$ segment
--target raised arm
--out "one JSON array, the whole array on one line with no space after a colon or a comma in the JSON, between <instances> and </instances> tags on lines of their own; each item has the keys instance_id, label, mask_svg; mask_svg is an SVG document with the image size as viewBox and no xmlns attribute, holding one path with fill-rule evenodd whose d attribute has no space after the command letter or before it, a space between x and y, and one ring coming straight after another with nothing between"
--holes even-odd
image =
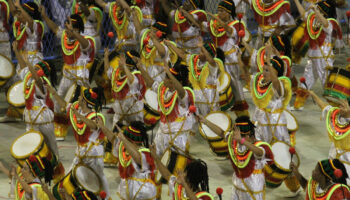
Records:
<instances>
[{"instance_id":1,"label":"raised arm","mask_svg":"<svg viewBox=\"0 0 350 200\"><path fill-rule=\"evenodd\" d=\"M201 115L198 115L198 118L199 122L200 122L206 125L214 132L220 137L223 138L225 138L225 131L223 130L218 126L205 118Z\"/></svg>"},{"instance_id":2,"label":"raised arm","mask_svg":"<svg viewBox=\"0 0 350 200\"><path fill-rule=\"evenodd\" d=\"M13 16L17 15L16 14L16 7L13 1L14 0L10 0L6 1L8 2L10 12L12 15Z\"/></svg>"},{"instance_id":3,"label":"raised arm","mask_svg":"<svg viewBox=\"0 0 350 200\"><path fill-rule=\"evenodd\" d=\"M174 44L167 40L164 40L164 42L168 47L169 48L175 52L182 60L186 60L186 52L176 47Z\"/></svg>"},{"instance_id":4,"label":"raised arm","mask_svg":"<svg viewBox=\"0 0 350 200\"><path fill-rule=\"evenodd\" d=\"M59 29L58 25L53 22L46 14L46 11L44 6L41 6L39 12L40 10L41 15L43 19L46 23L50 30L56 34L57 34L57 33Z\"/></svg>"},{"instance_id":5,"label":"raised arm","mask_svg":"<svg viewBox=\"0 0 350 200\"><path fill-rule=\"evenodd\" d=\"M104 134L104 136L105 134L107 138L112 144L115 140L116 134L114 133L106 127L102 119L98 118L97 121L97 123L98 129L99 127Z\"/></svg>"},{"instance_id":6,"label":"raised arm","mask_svg":"<svg viewBox=\"0 0 350 200\"><path fill-rule=\"evenodd\" d=\"M318 8L314 5L312 7L315 13L316 17L322 24L326 29L329 25L329 22L328 21L320 12Z\"/></svg>"},{"instance_id":7,"label":"raised arm","mask_svg":"<svg viewBox=\"0 0 350 200\"><path fill-rule=\"evenodd\" d=\"M135 144L131 143L127 138L126 139L123 133L119 133L118 136L119 139L123 142L126 149L135 162L139 165L142 165L142 158L140 152L139 153L138 148Z\"/></svg>"},{"instance_id":8,"label":"raised arm","mask_svg":"<svg viewBox=\"0 0 350 200\"><path fill-rule=\"evenodd\" d=\"M162 7L165 13L171 18L170 14L171 12L171 7L169 6L170 2L167 0L160 0L161 4Z\"/></svg>"},{"instance_id":9,"label":"raised arm","mask_svg":"<svg viewBox=\"0 0 350 200\"><path fill-rule=\"evenodd\" d=\"M67 23L65 24L66 28L67 31L71 32L74 38L78 40L81 45L81 46L83 49L87 49L89 46L90 45L88 40L86 39L79 33L73 30L72 23L71 24L71 20L69 17L69 23Z\"/></svg>"},{"instance_id":10,"label":"raised arm","mask_svg":"<svg viewBox=\"0 0 350 200\"><path fill-rule=\"evenodd\" d=\"M9 177L10 180L12 177L9 169L5 167L1 161L0 162L0 171L2 172Z\"/></svg>"},{"instance_id":11,"label":"raised arm","mask_svg":"<svg viewBox=\"0 0 350 200\"><path fill-rule=\"evenodd\" d=\"M324 101L317 95L312 91L309 91L309 93L318 106L323 110L325 107L329 105L328 103Z\"/></svg>"},{"instance_id":12,"label":"raised arm","mask_svg":"<svg viewBox=\"0 0 350 200\"><path fill-rule=\"evenodd\" d=\"M305 15L305 10L303 6L301 4L299 0L294 0L295 3L297 8L300 15L300 17L301 15L303 19Z\"/></svg>"},{"instance_id":13,"label":"raised arm","mask_svg":"<svg viewBox=\"0 0 350 200\"><path fill-rule=\"evenodd\" d=\"M150 33L149 33L154 45L156 48L160 56L163 58L167 55L165 55L166 52L165 47L160 43L158 38L157 37L153 32L152 30Z\"/></svg>"},{"instance_id":14,"label":"raised arm","mask_svg":"<svg viewBox=\"0 0 350 200\"><path fill-rule=\"evenodd\" d=\"M139 59L134 57L133 59L135 63L136 62L137 63L136 66L141 73L141 74L145 81L147 88L151 88L154 82L154 81L150 75L148 73L142 66L141 61L140 63Z\"/></svg>"},{"instance_id":15,"label":"raised arm","mask_svg":"<svg viewBox=\"0 0 350 200\"><path fill-rule=\"evenodd\" d=\"M135 28L137 36L138 35L140 35L142 30L142 27L141 22L140 22L138 17L137 16L137 11L134 9L132 9L132 12L131 12L133 16L133 21Z\"/></svg>"},{"instance_id":16,"label":"raised arm","mask_svg":"<svg viewBox=\"0 0 350 200\"><path fill-rule=\"evenodd\" d=\"M244 39L243 41L242 39L241 44L243 44L243 45L246 49L248 51L249 55L252 55L254 50Z\"/></svg>"},{"instance_id":17,"label":"raised arm","mask_svg":"<svg viewBox=\"0 0 350 200\"><path fill-rule=\"evenodd\" d=\"M224 22L217 16L209 12L207 12L207 14L216 20L217 20L218 24L224 28L226 32L227 32L231 35L233 32L233 31L232 27L228 26L228 24Z\"/></svg>"},{"instance_id":18,"label":"raised arm","mask_svg":"<svg viewBox=\"0 0 350 200\"><path fill-rule=\"evenodd\" d=\"M95 0L95 3L102 8L103 8L104 11L105 9L105 8L107 4L108 3L106 3L102 0Z\"/></svg>"},{"instance_id":19,"label":"raised arm","mask_svg":"<svg viewBox=\"0 0 350 200\"><path fill-rule=\"evenodd\" d=\"M206 49L207 48L204 48L201 38L199 43L198 41L198 47L200 47L204 54L207 62L213 67L217 67L216 63L214 59Z\"/></svg>"},{"instance_id":20,"label":"raised arm","mask_svg":"<svg viewBox=\"0 0 350 200\"><path fill-rule=\"evenodd\" d=\"M20 1L16 1L15 4L16 8L20 10L21 14L26 22L27 22L29 27L33 32L34 28L33 30L34 21L32 17L25 11L20 3Z\"/></svg>"},{"instance_id":21,"label":"raised arm","mask_svg":"<svg viewBox=\"0 0 350 200\"><path fill-rule=\"evenodd\" d=\"M165 165L164 167L164 165L161 161L161 159L157 156L155 147L153 144L150 148L150 151L151 155L153 158L155 162L157 168L161 174L163 178L167 180L168 181L169 181L172 174L171 173Z\"/></svg>"},{"instance_id":22,"label":"raised arm","mask_svg":"<svg viewBox=\"0 0 350 200\"><path fill-rule=\"evenodd\" d=\"M79 5L82 11L87 18L90 14L90 11L88 6L82 1L80 1Z\"/></svg>"},{"instance_id":23,"label":"raised arm","mask_svg":"<svg viewBox=\"0 0 350 200\"><path fill-rule=\"evenodd\" d=\"M235 140L240 143L244 145L250 150L255 154L253 155L259 156L257 157L262 157L264 153L262 149L258 147L257 147L253 144L250 142L246 140L243 141L243 143L241 143L242 140L241 133L238 127L234 126L233 131L233 136L234 140Z\"/></svg>"},{"instance_id":24,"label":"raised arm","mask_svg":"<svg viewBox=\"0 0 350 200\"><path fill-rule=\"evenodd\" d=\"M21 54L18 50L18 45L17 41L13 41L12 45L13 49L13 50L18 61L18 63L21 69L24 69L26 66L26 64L24 60L22 55Z\"/></svg>"},{"instance_id":25,"label":"raised arm","mask_svg":"<svg viewBox=\"0 0 350 200\"><path fill-rule=\"evenodd\" d=\"M50 85L46 85L46 87L48 90L56 100L56 101L59 105L61 108L62 113L64 110L65 112L65 110L67 106L67 102L63 99L65 98L63 98L57 94L56 90L51 86Z\"/></svg>"},{"instance_id":26,"label":"raised arm","mask_svg":"<svg viewBox=\"0 0 350 200\"><path fill-rule=\"evenodd\" d=\"M109 57L109 50L110 49L106 48L104 50L104 70L105 74L107 74L110 66Z\"/></svg>"},{"instance_id":27,"label":"raised arm","mask_svg":"<svg viewBox=\"0 0 350 200\"><path fill-rule=\"evenodd\" d=\"M122 8L126 11L129 16L130 16L132 10L129 5L124 1L126 0L117 0L120 4Z\"/></svg>"},{"instance_id":28,"label":"raised arm","mask_svg":"<svg viewBox=\"0 0 350 200\"><path fill-rule=\"evenodd\" d=\"M119 61L120 63L119 62L119 67L123 67L124 71L126 75L127 79L129 85L133 83L134 79L134 77L132 73L131 73L129 69L126 65L125 55L123 54L122 54Z\"/></svg>"},{"instance_id":29,"label":"raised arm","mask_svg":"<svg viewBox=\"0 0 350 200\"><path fill-rule=\"evenodd\" d=\"M186 93L186 92L182 85L173 75L170 71L169 68L168 64L165 60L164 62L164 69L166 73L171 80L174 85L175 88L179 95L179 96L181 99L185 97Z\"/></svg>"}]
</instances>

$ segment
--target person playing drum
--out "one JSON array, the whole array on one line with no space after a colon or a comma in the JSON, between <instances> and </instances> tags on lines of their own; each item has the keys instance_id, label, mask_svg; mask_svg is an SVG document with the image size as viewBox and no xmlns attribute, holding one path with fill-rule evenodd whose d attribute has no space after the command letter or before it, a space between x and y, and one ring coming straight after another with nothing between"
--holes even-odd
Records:
<instances>
[{"instance_id":1,"label":"person playing drum","mask_svg":"<svg viewBox=\"0 0 350 200\"><path fill-rule=\"evenodd\" d=\"M118 138L118 142L116 142L116 135L105 127L102 121L100 119L97 125L104 131L109 141L115 144L116 153L119 159L119 174L121 178L117 195L123 200L133 199L142 200L155 199L156 195L155 176L155 164L148 148L148 136L143 122L139 121L134 121L130 123L130 125L125 127L124 130L120 130L118 126L119 131Z\"/></svg>"},{"instance_id":2,"label":"person playing drum","mask_svg":"<svg viewBox=\"0 0 350 200\"><path fill-rule=\"evenodd\" d=\"M337 159L326 159L318 162L312 172L312 177L307 181L302 175L292 161L291 163L291 167L296 177L298 178L301 185L306 192L306 200L315 200L319 199L336 200L350 199L350 189L347 185L346 180L348 178L348 174L345 167L343 163Z\"/></svg>"},{"instance_id":3,"label":"person playing drum","mask_svg":"<svg viewBox=\"0 0 350 200\"><path fill-rule=\"evenodd\" d=\"M188 138L195 121L192 112L195 112L194 99L195 98L192 89L186 87L188 83L188 69L183 67L179 68L173 68L169 69L167 62L164 62L164 70L167 75L165 80L161 82L154 81L142 67L139 67L141 73L145 80L147 87L152 88L153 92L157 92L159 108L161 117L160 120L160 125L154 141L157 149L157 155L161 156L168 148L183 155L187 155L189 151L189 143ZM190 112L190 107L192 108Z\"/></svg>"},{"instance_id":4,"label":"person playing drum","mask_svg":"<svg viewBox=\"0 0 350 200\"><path fill-rule=\"evenodd\" d=\"M199 115L199 120L210 128L218 135L224 138L228 138L228 146L234 172L232 179L233 183L232 196L231 200L246 200L250 199L255 200L260 200L265 199L265 177L263 171L264 165L273 161L273 155L271 147L267 142L258 141L255 137L255 126L250 120L248 116L241 116L236 119L233 131L228 133L225 136L225 131L215 124Z\"/></svg>"},{"instance_id":5,"label":"person playing drum","mask_svg":"<svg viewBox=\"0 0 350 200\"><path fill-rule=\"evenodd\" d=\"M151 154L154 159L156 165L163 178L167 180L169 187L169 192L170 190L169 196L174 200L180 199L201 200L214 200L213 196L209 192L209 179L207 165L205 162L199 159L193 160L188 164L184 170L180 170L177 172L177 176L173 175L168 169L161 161L161 159L157 155L154 145L151 149Z\"/></svg>"},{"instance_id":6,"label":"person playing drum","mask_svg":"<svg viewBox=\"0 0 350 200\"><path fill-rule=\"evenodd\" d=\"M206 115L212 111L216 111L220 109L219 100L219 92L217 89L219 85L219 79L222 79L222 76L225 72L222 60L224 60L223 53L221 49L217 49L213 43L207 43L203 44L202 39L197 44L200 45L200 54L188 54L180 49L179 49L169 41L164 41L181 59L186 61L188 67L190 72L189 77L189 81L192 85L196 100L195 102L198 109L198 112L202 115Z\"/></svg>"},{"instance_id":7,"label":"person playing drum","mask_svg":"<svg viewBox=\"0 0 350 200\"><path fill-rule=\"evenodd\" d=\"M171 11L170 4L171 1L165 0L160 0L162 7L172 21L173 21L172 34L173 37L177 46L184 51L191 54L199 54L201 50L198 44L202 36L202 22L207 23L207 13L202 9L205 9L204 0L188 0L182 1L182 6L177 6L177 8Z\"/></svg>"},{"instance_id":8,"label":"person playing drum","mask_svg":"<svg viewBox=\"0 0 350 200\"><path fill-rule=\"evenodd\" d=\"M74 2L72 8L72 14L79 14L82 18L84 22L84 32L81 34L84 36L89 36L94 38L95 40L95 52L97 52L101 47L101 40L100 35L103 16L103 14L100 8L95 5L94 0L74 0Z\"/></svg>"},{"instance_id":9,"label":"person playing drum","mask_svg":"<svg viewBox=\"0 0 350 200\"><path fill-rule=\"evenodd\" d=\"M213 42L214 42L216 48L220 48L224 51L225 61L225 69L230 75L231 79L231 83L233 90L235 101L235 103L232 109L235 112L236 116L249 115L248 110L248 104L245 100L243 92L243 88L240 80L240 76L241 72L239 63L240 61L240 53L239 44L244 38L239 36L239 32L244 32L242 33L248 34L245 24L239 20L236 20L236 14L235 5L232 0L222 0L218 5L218 13L219 14L215 15L208 13L213 18L207 23L202 23L208 33L209 32Z\"/></svg>"},{"instance_id":10,"label":"person playing drum","mask_svg":"<svg viewBox=\"0 0 350 200\"><path fill-rule=\"evenodd\" d=\"M104 97L102 88L93 88L91 89L83 87L81 93L78 98L78 100L73 103L69 104L61 97L60 97L53 87L47 86L61 108L66 108L67 115L69 115L69 121L73 128L74 136L77 143L76 155L72 164L71 169L78 164L82 163L92 168L98 175L101 180L102 188L107 194L107 199L110 194L106 177L103 172L104 166L103 158L104 152L103 142L104 138L104 134L96 124L96 120L100 119L104 121L104 117L101 113L97 113L102 109L102 104Z\"/></svg>"},{"instance_id":11,"label":"person playing drum","mask_svg":"<svg viewBox=\"0 0 350 200\"><path fill-rule=\"evenodd\" d=\"M71 85L75 84L87 87L89 86L89 71L93 63L95 55L94 46L95 48L95 42L93 38L88 36L83 36L80 34L84 32L84 24L82 18L77 14L71 15L65 25L65 29L56 25L46 14L44 7L42 5L41 9L41 13L45 22L48 26L56 35L61 41L61 46L62 48L64 65L63 68L63 76L60 82L58 89L58 93L61 97L65 96L68 90ZM69 120L64 118L60 112L59 114L59 106L56 106L55 111L55 133L56 137L64 140L67 133L68 125L63 123Z\"/></svg>"},{"instance_id":12,"label":"person playing drum","mask_svg":"<svg viewBox=\"0 0 350 200\"><path fill-rule=\"evenodd\" d=\"M309 59L305 68L304 74L305 80L305 84L302 84L300 88L296 91L297 95L294 105L295 110L302 109L308 96L306 89L307 90L312 88L316 80L319 78L323 88L325 85L328 74L327 70L333 67L334 58L333 49L332 38L334 34L337 35L337 39L336 46L337 48L341 47L339 41L341 38L342 33L337 21L333 18L336 18L336 10L335 1L331 0L325 0L318 3L317 6L313 5L307 13L298 0L294 0L301 15L306 23L304 38L309 41L310 47L308 51L308 55Z\"/></svg>"},{"instance_id":13,"label":"person playing drum","mask_svg":"<svg viewBox=\"0 0 350 200\"><path fill-rule=\"evenodd\" d=\"M329 158L335 159L336 158L345 163L350 164L349 138L350 130L349 132L350 124L350 99L334 99L331 103L335 105L334 107L325 102L318 97L313 91L309 91L309 93L315 101L320 108L322 109L323 117L326 121L326 124L328 135L332 144L329 153Z\"/></svg>"}]
</instances>

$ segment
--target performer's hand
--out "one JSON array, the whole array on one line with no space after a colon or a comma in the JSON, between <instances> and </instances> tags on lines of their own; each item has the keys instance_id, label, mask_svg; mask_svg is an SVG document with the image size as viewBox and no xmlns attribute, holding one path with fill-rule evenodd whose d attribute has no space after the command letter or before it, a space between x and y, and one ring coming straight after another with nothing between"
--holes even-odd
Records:
<instances>
[{"instance_id":1,"label":"performer's hand","mask_svg":"<svg viewBox=\"0 0 350 200\"><path fill-rule=\"evenodd\" d=\"M177 176L176 180L178 184L183 185L186 183L185 177L186 175L183 170L178 170L177 172Z\"/></svg>"},{"instance_id":2,"label":"performer's hand","mask_svg":"<svg viewBox=\"0 0 350 200\"><path fill-rule=\"evenodd\" d=\"M120 66L124 67L126 64L126 60L124 52L121 56L120 54L119 65Z\"/></svg>"},{"instance_id":3,"label":"performer's hand","mask_svg":"<svg viewBox=\"0 0 350 200\"><path fill-rule=\"evenodd\" d=\"M152 157L155 158L153 157L157 157L156 148L156 146L154 145L150 145L149 149Z\"/></svg>"},{"instance_id":4,"label":"performer's hand","mask_svg":"<svg viewBox=\"0 0 350 200\"><path fill-rule=\"evenodd\" d=\"M39 11L42 17L43 15L43 17L46 16L46 9L42 4L39 9Z\"/></svg>"},{"instance_id":5,"label":"performer's hand","mask_svg":"<svg viewBox=\"0 0 350 200\"><path fill-rule=\"evenodd\" d=\"M238 127L234 125L233 130L233 136L234 140L237 140L235 141L240 142L242 138L241 135L241 133Z\"/></svg>"},{"instance_id":6,"label":"performer's hand","mask_svg":"<svg viewBox=\"0 0 350 200\"><path fill-rule=\"evenodd\" d=\"M203 48L204 43L202 37L199 37L198 40L197 47L201 48L202 46Z\"/></svg>"},{"instance_id":7,"label":"performer's hand","mask_svg":"<svg viewBox=\"0 0 350 200\"><path fill-rule=\"evenodd\" d=\"M12 43L13 51L19 50L18 49L18 45L17 41L13 41Z\"/></svg>"},{"instance_id":8,"label":"performer's hand","mask_svg":"<svg viewBox=\"0 0 350 200\"><path fill-rule=\"evenodd\" d=\"M291 173L295 173L298 172L298 168L297 167L294 163L295 162L291 162L290 165L290 170L293 172Z\"/></svg>"},{"instance_id":9,"label":"performer's hand","mask_svg":"<svg viewBox=\"0 0 350 200\"><path fill-rule=\"evenodd\" d=\"M71 22L71 18L69 16L68 20L69 21L65 23L65 26L66 30L72 33L73 33L73 27Z\"/></svg>"},{"instance_id":10,"label":"performer's hand","mask_svg":"<svg viewBox=\"0 0 350 200\"><path fill-rule=\"evenodd\" d=\"M104 126L104 123L102 119L98 117L97 120L97 127L100 128Z\"/></svg>"}]
</instances>

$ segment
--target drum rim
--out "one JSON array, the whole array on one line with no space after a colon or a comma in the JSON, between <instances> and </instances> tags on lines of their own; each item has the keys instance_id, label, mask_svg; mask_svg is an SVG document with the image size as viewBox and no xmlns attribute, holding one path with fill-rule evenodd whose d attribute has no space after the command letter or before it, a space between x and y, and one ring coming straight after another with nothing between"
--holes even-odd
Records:
<instances>
[{"instance_id":1,"label":"drum rim","mask_svg":"<svg viewBox=\"0 0 350 200\"><path fill-rule=\"evenodd\" d=\"M8 103L13 106L18 108L19 107L24 107L25 105L25 100L23 104L18 104L11 102L9 96L10 92L13 88L19 84L24 84L23 81L18 81L16 82L12 85L11 86L8 90L7 95L6 93Z\"/></svg>"},{"instance_id":2,"label":"drum rim","mask_svg":"<svg viewBox=\"0 0 350 200\"><path fill-rule=\"evenodd\" d=\"M225 112L221 111L217 110L219 111L213 111L207 114L204 118L207 118L208 115L217 113L221 113L227 116L225 117L228 117L229 121L229 126L227 130L224 130L224 134L225 134L229 131L230 127L230 124L232 127L232 120L230 116ZM208 137L205 135L203 130L202 129L203 124L200 121L199 131L202 137L208 141L206 142L210 142L208 140ZM216 134L218 136L211 138L211 140L215 140L224 139L222 138Z\"/></svg>"},{"instance_id":3,"label":"drum rim","mask_svg":"<svg viewBox=\"0 0 350 200\"><path fill-rule=\"evenodd\" d=\"M98 180L99 188L97 192L94 192L95 194L101 191L102 187L102 182L100 178L97 173L96 173L94 169L93 169L89 166L83 163L78 163L80 164L75 165L71 172L72 177L73 177L76 182L78 186L79 187L84 188L82 189L88 190L88 189L84 187L84 185L80 183L79 179L77 179L76 172L77 168L83 166L81 167L85 167L89 169L94 173Z\"/></svg>"},{"instance_id":4,"label":"drum rim","mask_svg":"<svg viewBox=\"0 0 350 200\"><path fill-rule=\"evenodd\" d=\"M6 84L9 79L4 79L0 78L0 86L2 86Z\"/></svg>"},{"instance_id":5,"label":"drum rim","mask_svg":"<svg viewBox=\"0 0 350 200\"><path fill-rule=\"evenodd\" d=\"M160 112L159 111L154 109L153 107L148 104L146 98L145 98L144 99L144 107L147 106L148 108L149 109L159 115L160 115ZM155 93L152 89L148 88L145 92L145 96L146 97L147 90L148 91L150 91ZM159 107L159 102L157 104Z\"/></svg>"},{"instance_id":6,"label":"drum rim","mask_svg":"<svg viewBox=\"0 0 350 200\"><path fill-rule=\"evenodd\" d=\"M10 150L12 157L16 159L17 160L22 160L29 157L29 156L33 154L39 150L41 149L44 144L44 138L42 134L41 133L41 132L34 130L30 130L28 131L27 131L21 135L17 137L14 141L11 146L11 150ZM13 146L19 138L23 137L25 135L29 133L38 133L40 136L40 145L37 147L31 152L26 154L27 155L21 156L15 156L14 152L13 151Z\"/></svg>"},{"instance_id":7,"label":"drum rim","mask_svg":"<svg viewBox=\"0 0 350 200\"><path fill-rule=\"evenodd\" d=\"M231 81L231 77L227 72L223 72L223 78L226 74L227 78L228 76L229 82L225 88L224 86L224 89L220 91L219 88L221 84L220 82L218 88L219 92L219 96L223 94L231 85L230 83L232 80Z\"/></svg>"},{"instance_id":8,"label":"drum rim","mask_svg":"<svg viewBox=\"0 0 350 200\"><path fill-rule=\"evenodd\" d=\"M4 54L0 53L0 56L2 56L6 59L8 60L12 67L12 72L10 76L8 77L6 77L0 76L1 79L9 79L13 76L14 76L16 69L15 71L15 67L11 60L6 56Z\"/></svg>"},{"instance_id":9,"label":"drum rim","mask_svg":"<svg viewBox=\"0 0 350 200\"><path fill-rule=\"evenodd\" d=\"M283 110L286 112L290 114L294 119L296 123L296 128L294 129L288 129L289 130L287 131L294 132L296 131L299 130L299 123L294 115L288 110ZM287 124L287 128L288 128L288 126ZM288 121L287 123L288 124Z\"/></svg>"},{"instance_id":10,"label":"drum rim","mask_svg":"<svg viewBox=\"0 0 350 200\"><path fill-rule=\"evenodd\" d=\"M272 143L271 141L270 147L271 145L271 149L272 151L272 146L276 143L283 143L290 147L293 147L287 143L283 141L273 141ZM291 172L291 170L290 169L286 169L278 164L277 161L276 163L274 158L273 163L273 164L277 166L279 168L286 171ZM300 158L297 152L296 152L293 157L296 156L298 161L297 165L295 162L297 169L300 165Z\"/></svg>"}]
</instances>

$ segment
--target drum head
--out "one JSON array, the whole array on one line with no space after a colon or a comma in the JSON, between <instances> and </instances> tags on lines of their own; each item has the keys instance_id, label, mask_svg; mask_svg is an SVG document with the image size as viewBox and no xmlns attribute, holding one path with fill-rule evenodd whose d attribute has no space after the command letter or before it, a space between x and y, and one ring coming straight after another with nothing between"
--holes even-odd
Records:
<instances>
[{"instance_id":1,"label":"drum head","mask_svg":"<svg viewBox=\"0 0 350 200\"><path fill-rule=\"evenodd\" d=\"M73 170L73 176L80 186L87 190L92 192L94 193L98 193L101 189L101 181L96 172L91 168L87 166L83 165L77 165Z\"/></svg>"},{"instance_id":2,"label":"drum head","mask_svg":"<svg viewBox=\"0 0 350 200\"><path fill-rule=\"evenodd\" d=\"M37 152L41 146L43 142L43 137L39 132L35 131L29 131L18 137L13 143L11 147L11 152L12 156L16 159L24 159Z\"/></svg>"},{"instance_id":3,"label":"drum head","mask_svg":"<svg viewBox=\"0 0 350 200\"><path fill-rule=\"evenodd\" d=\"M75 94L76 86L77 88L76 84L73 84L68 90L65 96L64 100L69 103L69 101L70 103Z\"/></svg>"},{"instance_id":4,"label":"drum head","mask_svg":"<svg viewBox=\"0 0 350 200\"><path fill-rule=\"evenodd\" d=\"M290 112L285 110L284 113L285 116L287 121L287 129L290 131L294 131L298 130L299 126L297 121L294 115Z\"/></svg>"},{"instance_id":5,"label":"drum head","mask_svg":"<svg viewBox=\"0 0 350 200\"><path fill-rule=\"evenodd\" d=\"M272 151L274 155L274 160L276 165L287 171L289 170L291 159L291 155L289 151L290 146L287 143L279 141L277 142L276 142L271 145ZM297 154L293 155L293 161L297 167L300 164L298 154L296 153Z\"/></svg>"},{"instance_id":6,"label":"drum head","mask_svg":"<svg viewBox=\"0 0 350 200\"><path fill-rule=\"evenodd\" d=\"M211 112L213 113L209 113L205 118L211 122L217 125L222 129L227 132L231 125L231 120L229 116L223 112ZM209 127L204 124L201 124L203 132L208 138L218 137L218 135L212 131Z\"/></svg>"},{"instance_id":7,"label":"drum head","mask_svg":"<svg viewBox=\"0 0 350 200\"><path fill-rule=\"evenodd\" d=\"M8 79L12 77L13 76L15 72L15 68L12 62L5 56L1 54L0 55L0 78L4 79Z\"/></svg>"},{"instance_id":8,"label":"drum head","mask_svg":"<svg viewBox=\"0 0 350 200\"><path fill-rule=\"evenodd\" d=\"M163 163L163 165L167 166L170 158L170 152L171 152L169 149L165 151L161 159L161 163ZM158 171L155 176L156 176L155 178L156 182L159 182L160 181L162 176L160 172Z\"/></svg>"},{"instance_id":9,"label":"drum head","mask_svg":"<svg viewBox=\"0 0 350 200\"><path fill-rule=\"evenodd\" d=\"M157 93L149 89L147 89L145 95L145 100L148 105L155 111L159 110L158 109L158 102Z\"/></svg>"},{"instance_id":10,"label":"drum head","mask_svg":"<svg viewBox=\"0 0 350 200\"><path fill-rule=\"evenodd\" d=\"M218 89L219 93L220 92L226 89L230 81L230 77L228 73L225 72L223 76L223 78L222 82L220 82Z\"/></svg>"},{"instance_id":11,"label":"drum head","mask_svg":"<svg viewBox=\"0 0 350 200\"><path fill-rule=\"evenodd\" d=\"M17 82L11 86L7 93L7 97L8 103L12 105L13 106L18 107L22 107L25 105L24 90L24 85L22 81L18 81L20 82Z\"/></svg>"}]
</instances>

